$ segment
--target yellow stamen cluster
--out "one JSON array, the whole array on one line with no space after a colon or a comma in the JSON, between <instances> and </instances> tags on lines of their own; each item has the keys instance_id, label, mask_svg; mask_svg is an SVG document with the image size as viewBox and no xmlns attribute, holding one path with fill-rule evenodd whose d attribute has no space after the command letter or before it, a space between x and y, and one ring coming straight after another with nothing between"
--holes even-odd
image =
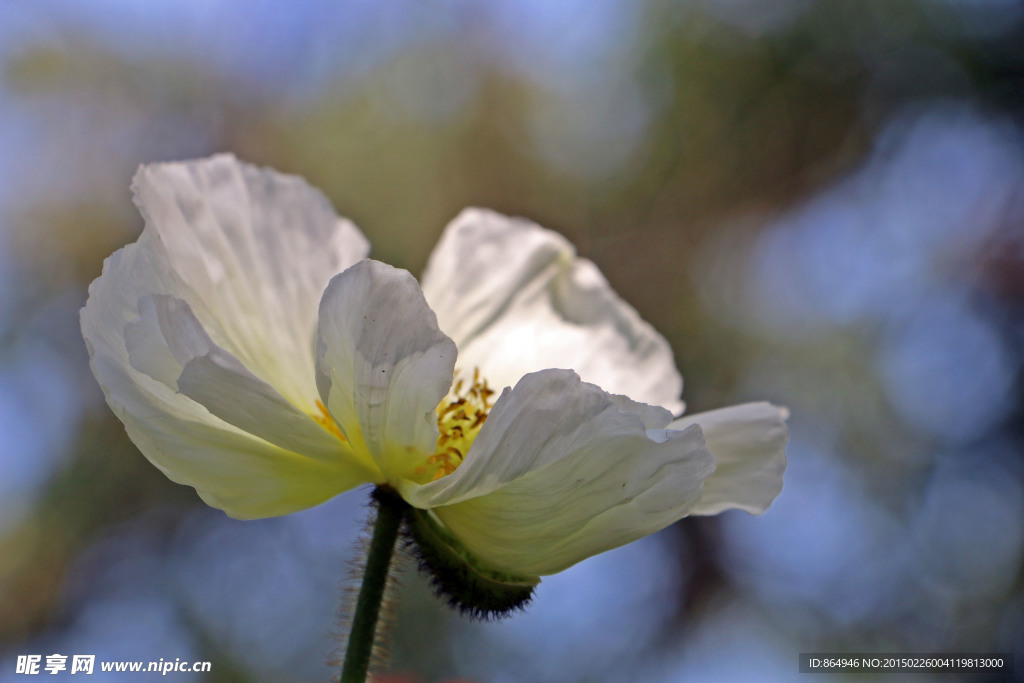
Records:
<instances>
[{"instance_id":1,"label":"yellow stamen cluster","mask_svg":"<svg viewBox=\"0 0 1024 683\"><path fill-rule=\"evenodd\" d=\"M456 370L454 383L450 393L439 405L437 410L440 435L437 442L437 449L434 454L427 458L427 463L437 469L433 475L433 480L439 479L455 471L462 462L486 419L493 404L492 396L496 393L487 386L486 380L481 380L479 370L475 368L471 382L464 381ZM417 474L428 474L430 467L417 468Z\"/></svg>"},{"instance_id":2,"label":"yellow stamen cluster","mask_svg":"<svg viewBox=\"0 0 1024 683\"><path fill-rule=\"evenodd\" d=\"M326 407L318 398L315 403L319 411L320 415L312 415L311 417L326 430L344 442L345 438L336 422L329 413Z\"/></svg>"}]
</instances>

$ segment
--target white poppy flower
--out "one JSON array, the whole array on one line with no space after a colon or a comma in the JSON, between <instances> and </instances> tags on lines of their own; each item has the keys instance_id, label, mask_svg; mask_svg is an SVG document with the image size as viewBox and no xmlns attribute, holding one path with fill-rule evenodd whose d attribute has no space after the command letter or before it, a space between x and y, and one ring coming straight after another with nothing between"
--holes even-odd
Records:
<instances>
[{"instance_id":1,"label":"white poppy flower","mask_svg":"<svg viewBox=\"0 0 1024 683\"><path fill-rule=\"evenodd\" d=\"M108 258L81 314L93 370L109 403L142 453L174 481L193 486L207 503L241 519L281 515L313 506L362 483L382 484L398 492L459 554L496 576L520 577L528 582L660 529L689 514L713 514L733 507L760 514L781 490L787 434L784 410L762 402L676 419L682 383L667 343L613 292L594 264L577 256L567 240L528 221L467 209L448 226L419 285L409 273L366 258L369 243L352 223L337 217L326 199L302 180L219 156L204 160L142 167L132 186L146 226L139 240Z\"/></svg>"}]
</instances>

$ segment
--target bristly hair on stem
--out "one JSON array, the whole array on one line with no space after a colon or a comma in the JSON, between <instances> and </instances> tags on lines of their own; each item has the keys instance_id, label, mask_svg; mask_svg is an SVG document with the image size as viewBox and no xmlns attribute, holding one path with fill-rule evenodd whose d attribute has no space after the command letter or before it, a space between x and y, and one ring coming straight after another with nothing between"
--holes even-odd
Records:
<instances>
[{"instance_id":1,"label":"bristly hair on stem","mask_svg":"<svg viewBox=\"0 0 1024 683\"><path fill-rule=\"evenodd\" d=\"M404 524L408 505L390 489L379 486L371 495L367 527L370 537L360 538L360 559L348 561L352 578L360 580L358 594L353 583L346 586L341 625L347 644L341 676L342 683L367 681L371 671L375 674L387 669L388 645L393 628L396 591L404 553L399 546L399 557L395 559L396 541Z\"/></svg>"},{"instance_id":2,"label":"bristly hair on stem","mask_svg":"<svg viewBox=\"0 0 1024 683\"><path fill-rule=\"evenodd\" d=\"M365 683L370 670L383 671L387 664L387 645L392 629L398 571L403 557L408 553L417 559L421 571L428 575L438 597L469 618L485 621L503 618L525 608L531 599L540 577L523 577L489 567L462 545L430 511L413 508L388 486L380 485L371 494L369 522L370 540L361 540L363 562L352 564L354 576L362 579L353 609L350 591L346 602L352 617L348 623L347 645L340 679L340 683ZM397 547L399 560L394 557Z\"/></svg>"},{"instance_id":3,"label":"bristly hair on stem","mask_svg":"<svg viewBox=\"0 0 1024 683\"><path fill-rule=\"evenodd\" d=\"M340 670L344 656L343 645L348 643L351 630L351 621L355 612L359 591L366 567L366 561L377 513L376 501L371 497L366 504L368 510L362 535L353 542L352 554L346 559L346 574L338 589L339 607L330 640L336 644L326 663L330 669ZM403 543L397 543L392 561L378 618L369 671L371 678L385 672L390 664L391 644L396 625L397 596L403 585L403 574L412 562L412 556ZM399 534L404 539L404 529Z\"/></svg>"}]
</instances>

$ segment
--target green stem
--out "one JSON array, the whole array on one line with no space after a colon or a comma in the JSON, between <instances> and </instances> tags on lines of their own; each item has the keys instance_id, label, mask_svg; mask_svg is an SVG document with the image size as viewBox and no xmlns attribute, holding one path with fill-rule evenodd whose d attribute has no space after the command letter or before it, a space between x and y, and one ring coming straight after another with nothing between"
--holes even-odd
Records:
<instances>
[{"instance_id":1,"label":"green stem","mask_svg":"<svg viewBox=\"0 0 1024 683\"><path fill-rule=\"evenodd\" d=\"M375 640L380 609L388 578L390 565L397 537L408 506L394 491L379 486L373 493L378 509L362 582L352 623L340 680L341 683L365 683Z\"/></svg>"}]
</instances>

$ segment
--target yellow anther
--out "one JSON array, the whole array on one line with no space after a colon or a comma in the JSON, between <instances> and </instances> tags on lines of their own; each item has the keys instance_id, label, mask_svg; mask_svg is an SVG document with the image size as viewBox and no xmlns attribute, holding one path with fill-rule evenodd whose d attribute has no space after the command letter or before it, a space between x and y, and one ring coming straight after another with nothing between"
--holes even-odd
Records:
<instances>
[{"instance_id":1,"label":"yellow anther","mask_svg":"<svg viewBox=\"0 0 1024 683\"><path fill-rule=\"evenodd\" d=\"M443 409L439 417L443 417L444 415L448 413L456 410L465 404L466 400L464 398L460 398L454 401L453 401L445 407Z\"/></svg>"},{"instance_id":2,"label":"yellow anther","mask_svg":"<svg viewBox=\"0 0 1024 683\"><path fill-rule=\"evenodd\" d=\"M415 469L417 475L424 475L434 468L433 480L438 479L452 473L460 466L487 417L489 411L493 404L490 398L494 393L487 385L485 380L481 381L479 369L474 368L472 383L467 383L457 372L450 394L437 408L439 435L435 453L426 459L428 467Z\"/></svg>"}]
</instances>

